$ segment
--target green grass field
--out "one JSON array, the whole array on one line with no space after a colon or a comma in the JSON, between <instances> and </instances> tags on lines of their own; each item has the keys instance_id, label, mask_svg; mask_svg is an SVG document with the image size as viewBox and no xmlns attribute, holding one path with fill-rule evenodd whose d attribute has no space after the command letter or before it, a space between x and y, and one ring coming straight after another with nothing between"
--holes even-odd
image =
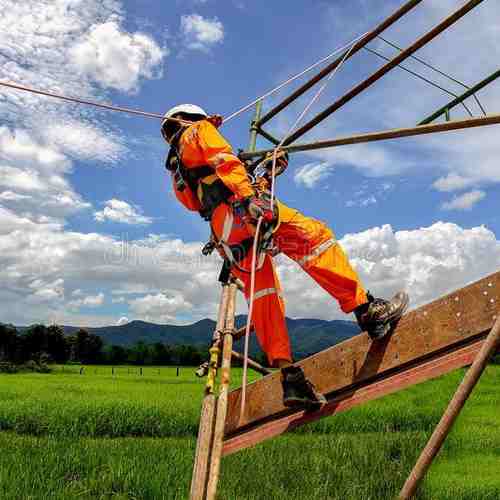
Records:
<instances>
[{"instance_id":1,"label":"green grass field","mask_svg":"<svg viewBox=\"0 0 500 500\"><path fill-rule=\"evenodd\" d=\"M50 374L0 375L0 499L186 499L188 494L203 382L194 377L193 369L183 368L178 378L174 368L144 368L143 377L134 369L120 367L112 377L110 367L87 367L82 376L74 365ZM394 498L462 376L461 371L316 423L290 434L223 460L220 499L350 499L361 500ZM500 499L500 366L490 366L426 480L419 498L441 500L454 499Z\"/></svg>"}]
</instances>

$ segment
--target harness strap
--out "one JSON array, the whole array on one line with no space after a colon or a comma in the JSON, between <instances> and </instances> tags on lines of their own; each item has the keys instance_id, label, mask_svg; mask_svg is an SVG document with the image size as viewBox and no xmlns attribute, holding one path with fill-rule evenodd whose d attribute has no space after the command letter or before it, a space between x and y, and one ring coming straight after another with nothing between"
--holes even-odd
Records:
<instances>
[{"instance_id":1,"label":"harness strap","mask_svg":"<svg viewBox=\"0 0 500 500\"><path fill-rule=\"evenodd\" d=\"M230 245L226 242L228 241L234 225L234 215L231 209L225 217L221 239L218 242L214 234L213 235L217 245L221 247L225 255L225 257L230 266L235 266L240 272L249 273L249 271L238 265L248 254L252 247L253 241L253 237L244 240L238 244L234 245ZM260 270L264 265L266 254L263 252L259 252L259 258L256 270Z\"/></svg>"}]
</instances>

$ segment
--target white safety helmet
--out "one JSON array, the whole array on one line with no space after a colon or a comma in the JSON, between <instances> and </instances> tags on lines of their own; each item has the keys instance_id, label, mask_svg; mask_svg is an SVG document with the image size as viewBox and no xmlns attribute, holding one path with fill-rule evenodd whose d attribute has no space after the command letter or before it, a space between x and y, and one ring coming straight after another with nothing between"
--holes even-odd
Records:
<instances>
[{"instance_id":1,"label":"white safety helmet","mask_svg":"<svg viewBox=\"0 0 500 500\"><path fill-rule=\"evenodd\" d=\"M200 107L196 105L190 104L183 104L174 107L169 110L164 116L163 124L168 118L170 118L174 116L179 113L182 113L194 115L200 115L208 118L208 114Z\"/></svg>"},{"instance_id":2,"label":"white safety helmet","mask_svg":"<svg viewBox=\"0 0 500 500\"><path fill-rule=\"evenodd\" d=\"M176 132L168 129L173 127L172 120L169 124L169 119L180 113L186 114L187 115L200 116L208 118L208 114L200 107L196 105L190 104L184 104L173 107L169 110L164 116L161 126L161 131L162 135L166 141L170 144L173 138L179 133L181 129Z\"/></svg>"}]
</instances>

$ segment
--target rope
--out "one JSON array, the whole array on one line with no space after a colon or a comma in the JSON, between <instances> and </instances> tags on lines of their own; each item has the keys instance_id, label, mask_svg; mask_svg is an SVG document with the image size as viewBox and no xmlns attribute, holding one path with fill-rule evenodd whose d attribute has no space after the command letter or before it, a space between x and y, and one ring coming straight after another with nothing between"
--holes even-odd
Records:
<instances>
[{"instance_id":1,"label":"rope","mask_svg":"<svg viewBox=\"0 0 500 500\"><path fill-rule=\"evenodd\" d=\"M253 249L251 271L249 310L245 332L245 344L243 370L242 390L240 412L240 420L242 422L245 414L246 400L247 372L248 368L248 351L249 339L255 294L255 277L256 271L255 266L258 243L258 239L262 222L262 218L260 218L257 225L253 245ZM332 78L333 78L349 56L358 40L354 40L337 67L330 74L326 80L290 128L288 132L282 140L275 148L273 152L272 174L271 185L271 198L270 205L272 211L274 206L275 190L276 166L277 155L286 140L295 129L307 113L314 103L318 100Z\"/></svg>"},{"instance_id":2,"label":"rope","mask_svg":"<svg viewBox=\"0 0 500 500\"><path fill-rule=\"evenodd\" d=\"M75 97L68 96L51 91L43 90L15 83L7 82L0 82L0 86L17 90L45 96L79 104L87 105L107 110L131 114L156 119L164 119L164 114L148 112L140 110L117 106ZM259 101L269 97L283 88L330 59L364 37L369 32L367 32L347 44L338 48L333 52L297 74L291 77L273 89L267 92L250 103L232 114L223 120L223 124L238 116L252 107ZM182 120L175 120L178 121L182 123Z\"/></svg>"},{"instance_id":3,"label":"rope","mask_svg":"<svg viewBox=\"0 0 500 500\"><path fill-rule=\"evenodd\" d=\"M240 109L236 111L223 120L224 124L251 108L260 101L269 97L277 92L287 85L291 83L327 61L339 53L348 48L366 36L370 32L366 32L344 45L336 49L332 53L321 59L312 65L280 84L278 86L262 95Z\"/></svg>"},{"instance_id":4,"label":"rope","mask_svg":"<svg viewBox=\"0 0 500 500\"><path fill-rule=\"evenodd\" d=\"M245 330L244 353L243 371L242 392L240 411L240 420L241 422L245 414L246 396L246 391L248 372L249 340L252 320L255 291L256 265L257 260L258 244L259 236L263 219L261 216L257 223L255 237L254 235L251 269L250 292L250 296L248 316Z\"/></svg>"},{"instance_id":5,"label":"rope","mask_svg":"<svg viewBox=\"0 0 500 500\"><path fill-rule=\"evenodd\" d=\"M17 84L4 82L0 82L0 86L2 86L14 89L59 99L75 103L88 105L113 111L128 113L143 116L150 118L163 119L163 115L144 111L120 107L74 97L71 97L49 91L45 91Z\"/></svg>"},{"instance_id":6,"label":"rope","mask_svg":"<svg viewBox=\"0 0 500 500\"><path fill-rule=\"evenodd\" d=\"M290 129L274 150L273 155L271 186L271 207L273 207L275 195L276 163L277 159L277 155L280 149L305 116L314 103L318 100L328 85L330 81L337 73L351 53L355 45L356 41L354 41L335 70L331 73L323 84L290 128Z\"/></svg>"},{"instance_id":7,"label":"rope","mask_svg":"<svg viewBox=\"0 0 500 500\"><path fill-rule=\"evenodd\" d=\"M87 105L107 110L137 115L149 118L160 119L164 119L164 115L155 113L147 112L140 110L116 106L69 96L64 95L49 91L42 90L7 82L0 82L0 86L22 91L54 98L74 103ZM192 122L175 118L170 118L170 120L186 125L192 124Z\"/></svg>"}]
</instances>

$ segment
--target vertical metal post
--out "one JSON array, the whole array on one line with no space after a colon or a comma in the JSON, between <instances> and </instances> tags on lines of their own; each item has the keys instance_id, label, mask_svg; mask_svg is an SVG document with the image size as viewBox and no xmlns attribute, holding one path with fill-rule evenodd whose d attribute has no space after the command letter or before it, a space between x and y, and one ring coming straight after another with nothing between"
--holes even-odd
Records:
<instances>
[{"instance_id":1,"label":"vertical metal post","mask_svg":"<svg viewBox=\"0 0 500 500\"><path fill-rule=\"evenodd\" d=\"M262 113L262 105L263 105L262 101L258 101L256 105L255 111L255 115L254 119L251 123L250 131L250 135L249 150L254 152L256 149L256 144L258 132L258 129L256 125L260 118Z\"/></svg>"},{"instance_id":2,"label":"vertical metal post","mask_svg":"<svg viewBox=\"0 0 500 500\"><path fill-rule=\"evenodd\" d=\"M436 428L428 443L419 458L415 466L401 491L399 498L403 500L408 500L412 498L416 491L420 482L424 477L427 471L440 450L454 423L479 380L487 365L490 358L496 351L500 343L500 316L499 316L472 365L468 371Z\"/></svg>"},{"instance_id":3,"label":"vertical metal post","mask_svg":"<svg viewBox=\"0 0 500 500\"><path fill-rule=\"evenodd\" d=\"M445 111L445 118L448 123L450 120L450 108L446 108Z\"/></svg>"}]
</instances>

